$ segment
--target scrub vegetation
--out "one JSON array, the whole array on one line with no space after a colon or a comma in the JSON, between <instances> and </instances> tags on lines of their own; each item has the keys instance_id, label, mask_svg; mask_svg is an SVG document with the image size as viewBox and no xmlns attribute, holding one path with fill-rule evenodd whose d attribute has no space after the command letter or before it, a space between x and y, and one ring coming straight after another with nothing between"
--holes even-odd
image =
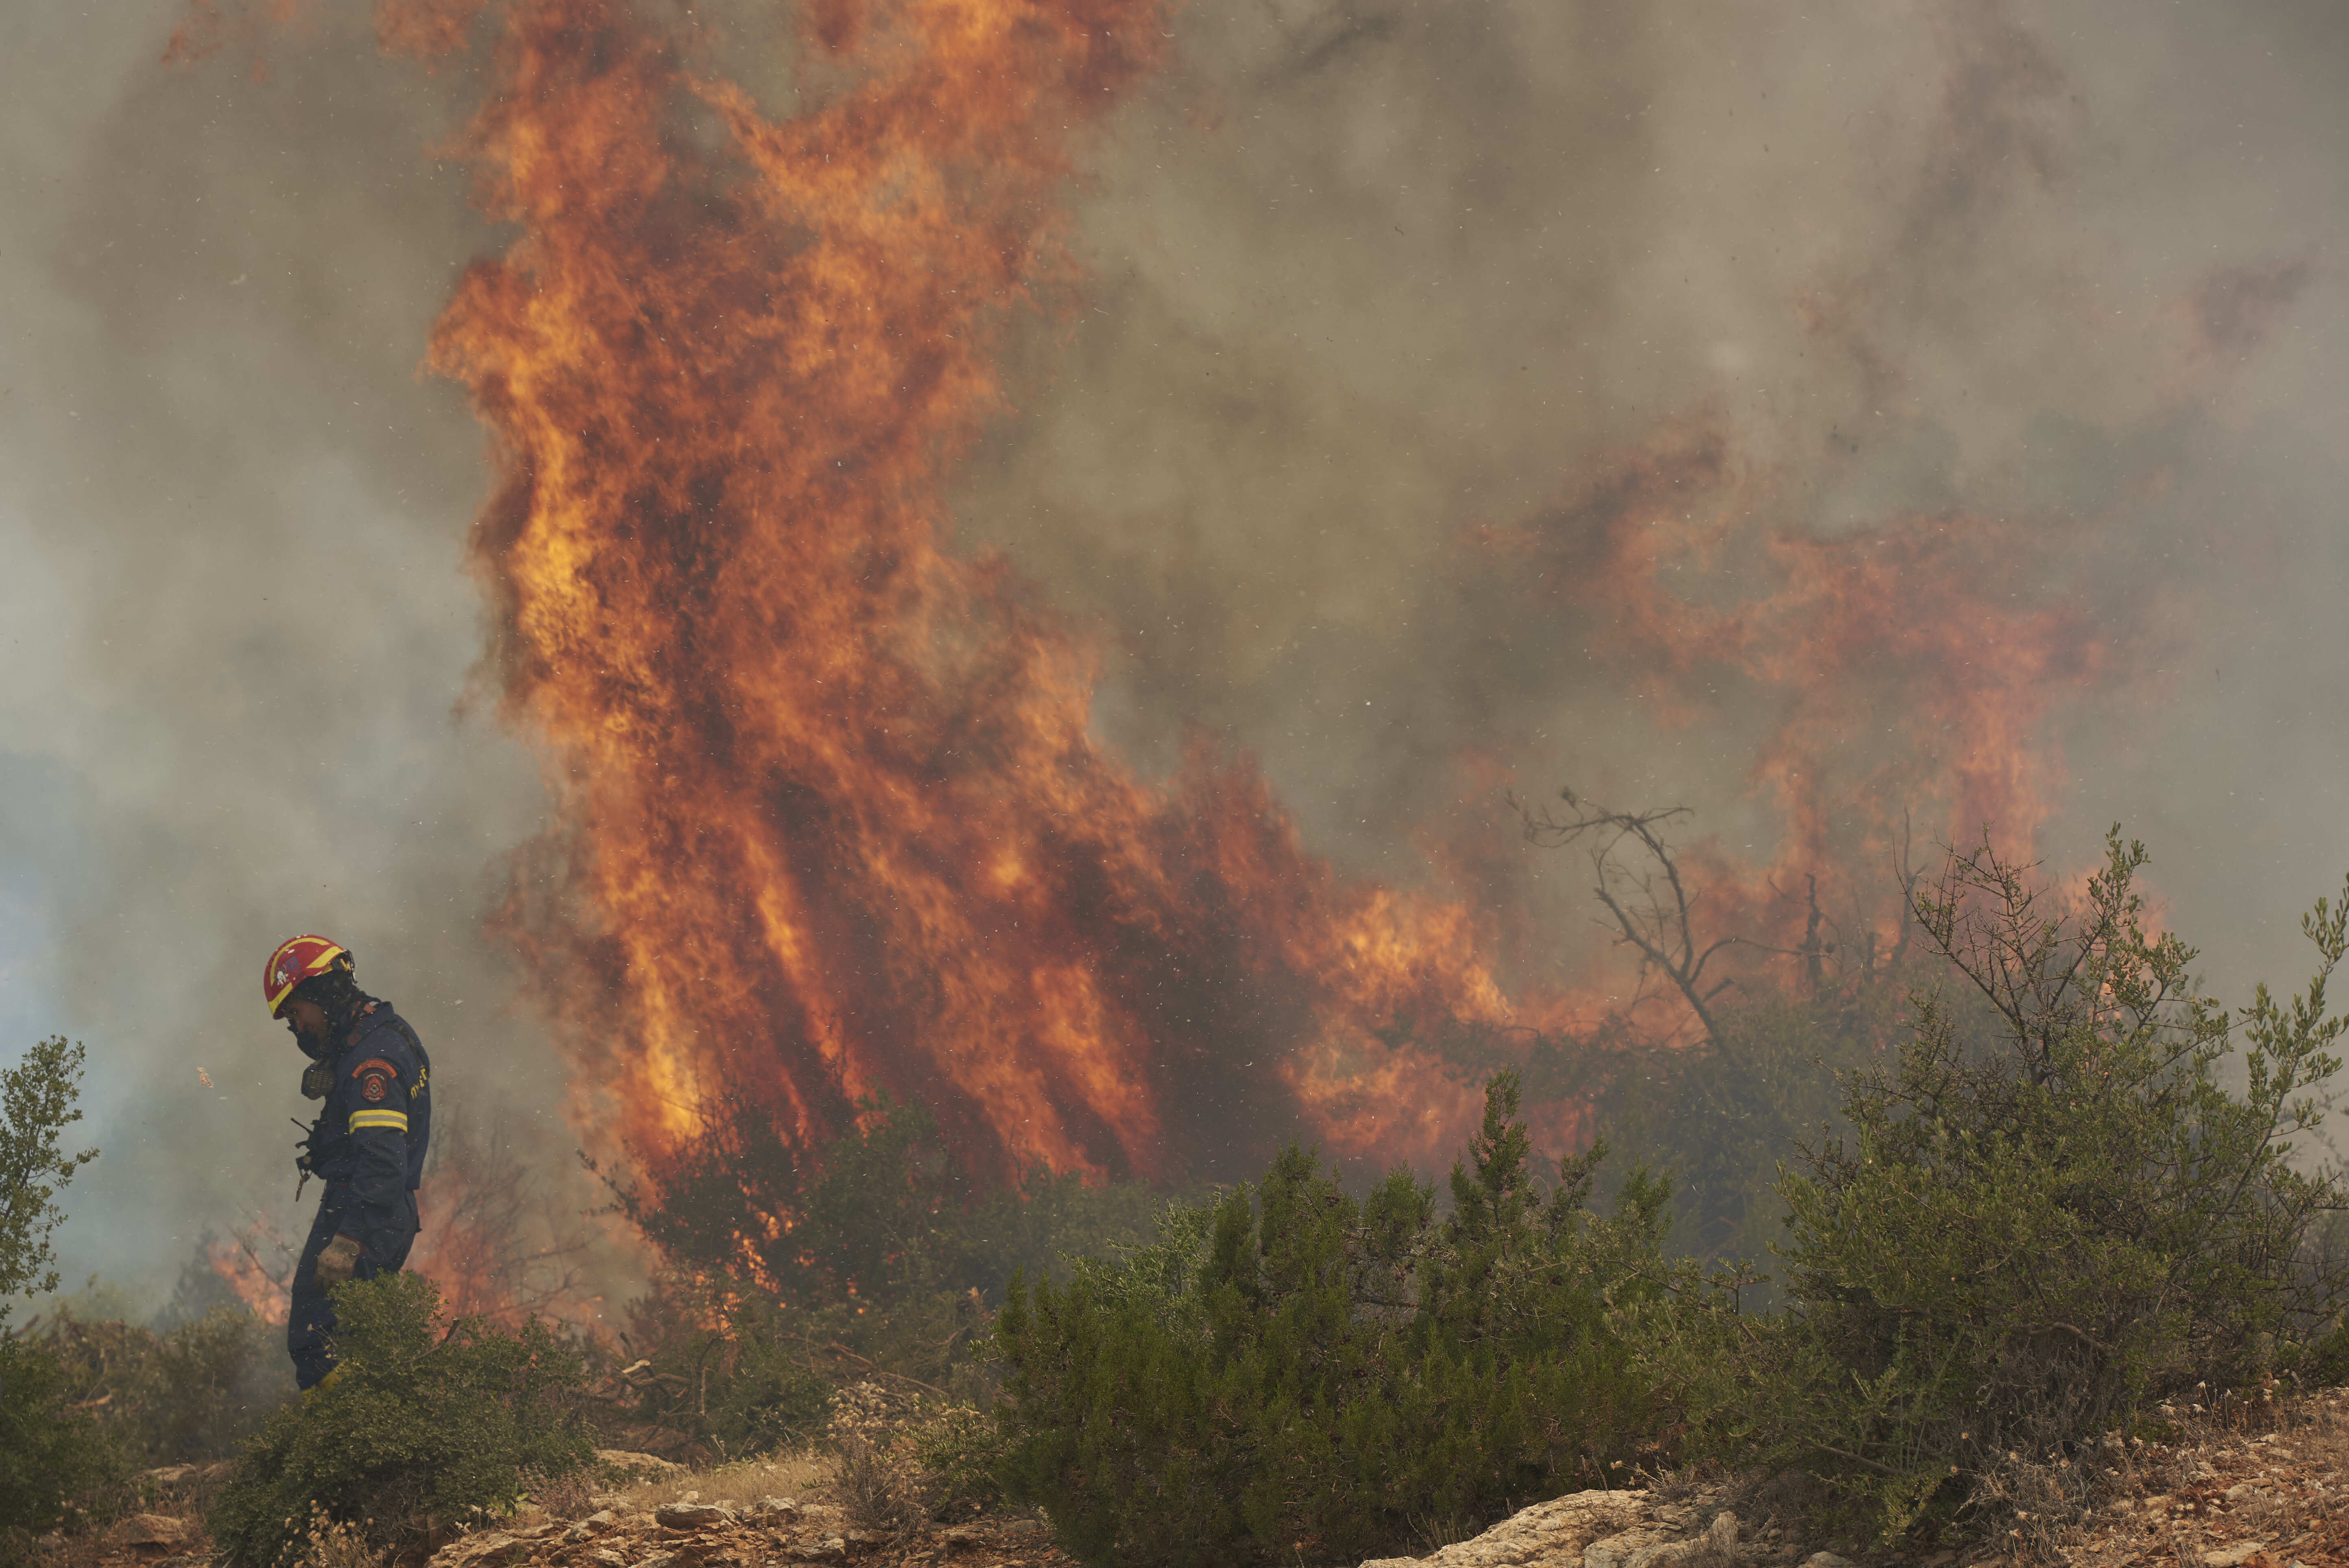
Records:
<instances>
[{"instance_id":1,"label":"scrub vegetation","mask_svg":"<svg viewBox=\"0 0 2349 1568\"><path fill-rule=\"evenodd\" d=\"M1602 900L1662 984L1706 1001L1696 1042L1498 1038L1464 1029L1432 1044L1487 1080L1484 1122L1441 1185L1402 1169L1371 1181L1293 1147L1245 1186L1178 1194L1036 1174L992 1194L962 1184L923 1109L878 1098L829 1146L801 1148L744 1104L720 1104L670 1166L601 1174L660 1265L609 1338L445 1314L430 1284L410 1275L343 1287L342 1374L309 1398L286 1399L274 1332L228 1306L152 1329L67 1310L0 1333L0 1527L19 1560L83 1539L155 1496L152 1466L229 1460L189 1497L222 1561L256 1564L418 1550L541 1502L619 1484L600 1449L699 1474L816 1474L846 1524L895 1532L1040 1508L1061 1550L1085 1564L1341 1563L1426 1551L1548 1496L1694 1470L1771 1488L1773 1510L1857 1551L2049 1542L2185 1410L2261 1408L2275 1395L2349 1382L2340 1185L2310 1160L2342 1031L2326 990L2349 945L2349 903L2320 902L2304 920L2315 972L2298 994L2225 1006L2195 983L2193 949L2145 915L2144 849L2113 833L2100 872L2067 900L1982 846L1901 884L1907 923L1882 949L1810 936L1786 954L1799 978L1767 994L1711 995L1686 904ZM5 1079L12 1200L0 1232L0 1274L16 1291L50 1284L56 1191L90 1154L63 1154L79 1053L49 1040ZM1595 858L1603 886L1626 850L1670 869L1661 818L1594 811L1534 829L1586 848L1594 820L1613 830ZM1537 1159L1519 1104L1572 1097L1590 1106L1598 1141L1560 1160Z\"/></svg>"}]
</instances>

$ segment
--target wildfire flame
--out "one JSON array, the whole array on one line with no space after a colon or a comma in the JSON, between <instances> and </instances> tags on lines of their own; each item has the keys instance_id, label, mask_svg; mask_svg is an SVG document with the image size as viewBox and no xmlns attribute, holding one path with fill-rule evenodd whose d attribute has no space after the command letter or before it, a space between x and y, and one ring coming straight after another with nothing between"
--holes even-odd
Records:
<instances>
[{"instance_id":1,"label":"wildfire flame","mask_svg":"<svg viewBox=\"0 0 2349 1568\"><path fill-rule=\"evenodd\" d=\"M255 1220L237 1229L229 1237L207 1236L202 1244L208 1266L246 1309L263 1322L282 1327L289 1316L289 1292L300 1249L277 1232L266 1220Z\"/></svg>"},{"instance_id":2,"label":"wildfire flame","mask_svg":"<svg viewBox=\"0 0 2349 1568\"><path fill-rule=\"evenodd\" d=\"M1070 279L1055 203L1077 137L1157 61L1165 34L1156 0L817 5L804 14L806 109L771 120L735 84L699 76L617 5L540 0L507 12L494 90L468 139L485 209L524 231L507 256L473 266L436 331L431 363L466 384L497 438L504 480L476 530L472 556L495 607L504 715L550 745L567 829L533 855L503 918L574 1061L579 1120L656 1160L718 1090L745 1095L819 1144L878 1090L927 1103L968 1168L996 1177L1033 1162L1099 1175L1194 1174L1222 1152L1252 1161L1297 1128L1299 1050L1403 1018L1506 1014L1466 911L1340 881L1310 856L1250 765L1200 747L1165 786L1141 782L1088 733L1094 655L999 561L957 559L942 547L941 481L1000 399L993 356L1007 325ZM1455 1093L1398 1102L1404 1124L1442 1120ZM681 127L698 113L723 135L699 151Z\"/></svg>"},{"instance_id":3,"label":"wildfire flame","mask_svg":"<svg viewBox=\"0 0 2349 1568\"><path fill-rule=\"evenodd\" d=\"M1164 0L812 0L802 11L797 112L780 119L616 0L516 0L502 11L486 104L462 141L482 209L522 232L506 254L471 266L434 334L431 365L465 384L492 432L502 477L471 543L492 607L502 717L545 745L563 827L517 859L514 890L498 916L572 1065L574 1120L595 1147L661 1161L717 1093L745 1096L812 1144L839 1132L876 1091L928 1104L967 1168L995 1179L1034 1162L1096 1176L1244 1173L1301 1124L1344 1151L1425 1160L1451 1153L1476 1098L1463 1071L1410 1042L1444 1027L1594 1022L1600 994L1510 999L1495 975L1498 909L1346 881L1311 855L1251 764L1200 741L1166 782L1140 780L1089 732L1095 652L1003 562L949 551L942 488L985 421L1005 407L996 360L1007 327L1073 285L1058 201L1083 136L1161 61ZM1832 868L1835 812L1952 770L1950 822L2028 833L2045 808L2030 748L2054 695L2095 678L2106 655L2081 616L1962 589L1982 531L1913 518L1865 539L1817 540L1733 503L1700 520L1684 504L1700 493L1751 498L1720 437L1676 428L1544 516L1480 542L1531 559L1530 590L1590 611L1603 651L1642 672L1650 698L1692 710L1697 678L1726 668L1789 699L1753 774L1789 822L1770 865L1697 851L1732 919L1783 920L1774 873ZM456 48L477 21L481 0L379 0L385 46L426 57ZM1820 773L1874 703L1897 707L1898 760L1824 787ZM1759 562L1768 593L1702 599L1672 590L1683 565ZM1951 602L1914 605L1927 577Z\"/></svg>"},{"instance_id":4,"label":"wildfire flame","mask_svg":"<svg viewBox=\"0 0 2349 1568\"><path fill-rule=\"evenodd\" d=\"M1838 900L1889 923L1898 885L1885 874L1905 829L1963 848L1989 834L2007 855L2029 860L2064 779L2061 752L2047 727L2060 704L2092 694L2119 697L2137 671L2130 617L2101 617L2069 577L2091 564L2075 520L1913 512L1830 537L1791 521L1787 476L1740 465L1733 439L1716 418L1702 414L1663 425L1645 444L1604 461L1555 504L1516 526L1483 531L1478 542L1521 566L1531 593L1578 608L1591 619L1594 652L1629 676L1648 709L1671 724L1718 723L1739 705L1772 714L1746 772L1751 788L1775 803L1782 830L1773 853L1754 861L1695 848L1717 927L1783 943L1803 907L1784 895L1792 880L1816 874Z\"/></svg>"}]
</instances>

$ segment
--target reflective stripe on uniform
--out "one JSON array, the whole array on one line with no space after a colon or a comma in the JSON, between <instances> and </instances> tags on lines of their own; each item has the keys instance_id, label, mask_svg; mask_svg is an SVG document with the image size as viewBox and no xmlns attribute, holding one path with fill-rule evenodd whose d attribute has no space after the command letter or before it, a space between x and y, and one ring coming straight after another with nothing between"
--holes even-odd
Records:
<instances>
[{"instance_id":1,"label":"reflective stripe on uniform","mask_svg":"<svg viewBox=\"0 0 2349 1568\"><path fill-rule=\"evenodd\" d=\"M367 1109L353 1112L349 1119L349 1131L353 1133L368 1128L388 1128L406 1131L409 1120L406 1112L386 1109Z\"/></svg>"}]
</instances>

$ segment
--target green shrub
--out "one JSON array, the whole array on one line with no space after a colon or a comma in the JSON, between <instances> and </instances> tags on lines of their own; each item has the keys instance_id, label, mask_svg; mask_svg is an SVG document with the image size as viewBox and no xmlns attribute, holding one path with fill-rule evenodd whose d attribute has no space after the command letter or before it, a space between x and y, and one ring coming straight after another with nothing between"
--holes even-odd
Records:
<instances>
[{"instance_id":1,"label":"green shrub","mask_svg":"<svg viewBox=\"0 0 2349 1568\"><path fill-rule=\"evenodd\" d=\"M104 1495L125 1480L130 1466L88 1413L73 1408L75 1387L71 1370L47 1345L22 1336L0 1332L0 1562L32 1562L32 1537L60 1523L73 1505Z\"/></svg>"},{"instance_id":2,"label":"green shrub","mask_svg":"<svg viewBox=\"0 0 2349 1568\"><path fill-rule=\"evenodd\" d=\"M2011 1469L2074 1454L2147 1401L2204 1382L2236 1386L2299 1362L2341 1296L2342 1269L2311 1250L2312 1224L2344 1201L2333 1181L2294 1170L2292 1140L2317 1125L2313 1087L2340 1066L2327 1049L2344 1025L2325 1016L2324 984L2349 943L2349 910L2319 905L2304 923L2321 965L2306 994L2280 1007L2263 987L2234 1018L2191 984L2192 952L2175 935L2147 936L2132 880L2147 856L2115 831L2082 910L2064 913L1986 848L1952 859L1939 888L1916 901L1924 934L1983 995L2002 1028L1987 1048L1962 1038L1940 998L1921 997L1898 1059L1845 1078L1849 1139L1825 1141L1780 1182L1790 1213L1783 1258L1786 1309L1773 1318L1740 1316L1732 1292L1683 1289L1679 1306L1647 1304L1630 1314L1650 1365L1685 1398L1701 1449L1819 1478L1843 1510L1887 1537L1992 1512L2017 1492ZM2247 1045L2240 1097L2219 1080L2239 1028Z\"/></svg>"},{"instance_id":3,"label":"green shrub","mask_svg":"<svg viewBox=\"0 0 2349 1568\"><path fill-rule=\"evenodd\" d=\"M5 1297L54 1291L58 1282L51 1237L64 1217L54 1194L98 1156L94 1148L67 1155L58 1142L65 1129L83 1119L76 1104L85 1052L82 1047L57 1037L36 1042L15 1066L0 1069L0 1322L5 1322L13 1305Z\"/></svg>"},{"instance_id":4,"label":"green shrub","mask_svg":"<svg viewBox=\"0 0 2349 1568\"><path fill-rule=\"evenodd\" d=\"M1066 1287L1014 1288L997 1325L1007 1373L1000 1473L1008 1496L1048 1510L1063 1547L1088 1563L1185 1565L1272 1560L1352 1561L1487 1522L1514 1506L1611 1476L1627 1460L1653 1455L1658 1407L1607 1323L1609 1295L1638 1296L1659 1271L1666 1221L1662 1186L1635 1175L1610 1219L1583 1207L1601 1150L1565 1161L1547 1202L1536 1189L1514 1074L1494 1078L1470 1167L1452 1172L1453 1213L1439 1220L1431 1190L1399 1170L1358 1204L1308 1151L1287 1150L1257 1190L1169 1212L1157 1242L1116 1264L1083 1264Z\"/></svg>"},{"instance_id":5,"label":"green shrub","mask_svg":"<svg viewBox=\"0 0 2349 1568\"><path fill-rule=\"evenodd\" d=\"M549 1478L567 1475L590 1463L593 1449L570 1403L583 1377L580 1354L535 1319L515 1334L502 1333L471 1317L443 1325L437 1289L419 1275L402 1274L336 1288L338 1369L330 1381L272 1415L244 1449L208 1518L216 1548L236 1563L266 1564L290 1561L316 1508L341 1522L363 1524L377 1542L398 1542L419 1532L426 1517L452 1521L511 1508L519 1499L525 1469Z\"/></svg>"},{"instance_id":6,"label":"green shrub","mask_svg":"<svg viewBox=\"0 0 2349 1568\"><path fill-rule=\"evenodd\" d=\"M625 1336L632 1360L624 1376L609 1380L620 1390L607 1410L618 1447L640 1446L647 1426L706 1444L721 1455L738 1455L791 1445L817 1432L824 1423L836 1379L827 1375L820 1350L831 1343L836 1325L813 1323L810 1313L791 1311L757 1292L741 1290L726 1279L700 1279L671 1274L657 1279L652 1291L631 1305Z\"/></svg>"},{"instance_id":7,"label":"green shrub","mask_svg":"<svg viewBox=\"0 0 2349 1568\"><path fill-rule=\"evenodd\" d=\"M928 1480L932 1507L939 1517L958 1517L984 1510L1001 1501L1001 1487L999 1473L1006 1453L1001 1429L984 1413L969 1406L955 1405L935 1411L916 1425L909 1437L913 1456Z\"/></svg>"},{"instance_id":8,"label":"green shrub","mask_svg":"<svg viewBox=\"0 0 2349 1568\"><path fill-rule=\"evenodd\" d=\"M296 1390L279 1330L241 1307L217 1307L202 1318L160 1332L119 1320L93 1321L64 1309L37 1326L36 1338L60 1362L74 1391L74 1402L89 1408L110 1439L140 1464L147 1466L224 1460Z\"/></svg>"}]
</instances>

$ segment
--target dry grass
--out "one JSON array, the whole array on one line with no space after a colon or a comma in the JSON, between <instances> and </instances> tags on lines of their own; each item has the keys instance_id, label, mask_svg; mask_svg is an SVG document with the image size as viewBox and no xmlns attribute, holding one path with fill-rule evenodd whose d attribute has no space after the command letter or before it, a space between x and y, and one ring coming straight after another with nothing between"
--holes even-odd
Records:
<instances>
[{"instance_id":1,"label":"dry grass","mask_svg":"<svg viewBox=\"0 0 2349 1568\"><path fill-rule=\"evenodd\" d=\"M745 1507L771 1495L807 1502L831 1501L835 1461L828 1455L812 1450L798 1450L685 1470L661 1478L648 1478L599 1492L591 1500L595 1506L647 1513L667 1502L694 1501Z\"/></svg>"},{"instance_id":2,"label":"dry grass","mask_svg":"<svg viewBox=\"0 0 2349 1568\"><path fill-rule=\"evenodd\" d=\"M2236 1398L2206 1409L2189 1404L2160 1412L2175 1428L2151 1442L2138 1438L2106 1447L2091 1464L2019 1463L2007 1479L2017 1516L1990 1556L2014 1563L2080 1564L2091 1568L2133 1562L2199 1563L2203 1553L2238 1543L2263 1542L2276 1568L2295 1560L2310 1564L2343 1563L2349 1536L2349 1390L2329 1390L2304 1397Z\"/></svg>"},{"instance_id":3,"label":"dry grass","mask_svg":"<svg viewBox=\"0 0 2349 1568\"><path fill-rule=\"evenodd\" d=\"M387 1568L392 1555L390 1549L370 1544L363 1526L357 1523L333 1521L320 1511L313 1514L295 1568Z\"/></svg>"}]
</instances>

